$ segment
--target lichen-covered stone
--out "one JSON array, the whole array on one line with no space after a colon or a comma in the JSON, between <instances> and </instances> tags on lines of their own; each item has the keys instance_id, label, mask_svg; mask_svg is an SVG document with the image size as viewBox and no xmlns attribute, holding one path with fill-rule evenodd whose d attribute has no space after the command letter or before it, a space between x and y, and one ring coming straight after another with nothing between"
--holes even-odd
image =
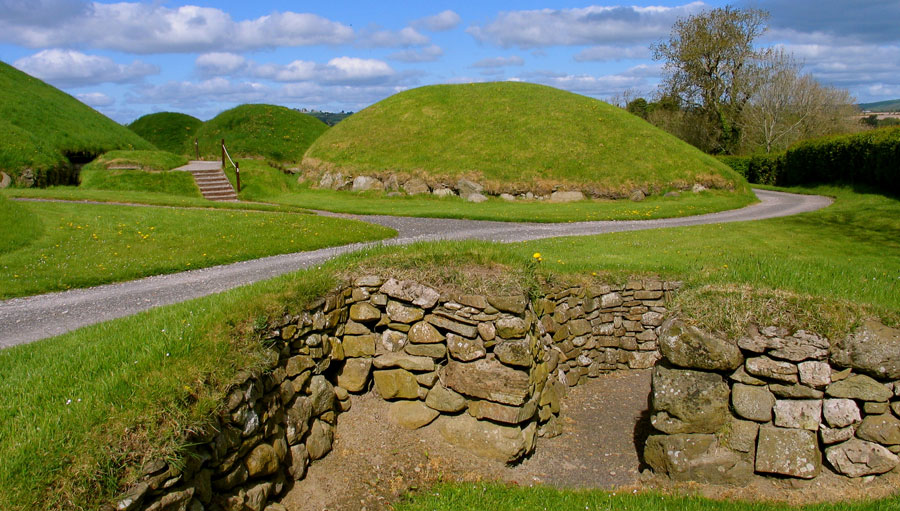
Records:
<instances>
[{"instance_id":1,"label":"lichen-covered stone","mask_svg":"<svg viewBox=\"0 0 900 511\"><path fill-rule=\"evenodd\" d=\"M440 293L434 289L412 281L398 281L392 278L383 284L380 289L380 292L393 298L411 303L424 309L430 309L435 305L440 297Z\"/></svg>"},{"instance_id":2,"label":"lichen-covered stone","mask_svg":"<svg viewBox=\"0 0 900 511\"><path fill-rule=\"evenodd\" d=\"M415 344L409 343L404 347L404 351L410 355L421 357L429 357L433 359L443 359L447 354L447 348L445 344Z\"/></svg>"},{"instance_id":3,"label":"lichen-covered stone","mask_svg":"<svg viewBox=\"0 0 900 511\"><path fill-rule=\"evenodd\" d=\"M413 374L403 369L391 369L374 371L373 376L376 390L383 399L417 399L419 386L415 377Z\"/></svg>"},{"instance_id":4,"label":"lichen-covered stone","mask_svg":"<svg viewBox=\"0 0 900 511\"><path fill-rule=\"evenodd\" d=\"M468 403L468 412L473 416L479 419L487 419L497 422L509 424L519 424L527 421L534 417L537 411L537 400L532 400L526 403L522 406L510 406L483 400L473 400Z\"/></svg>"},{"instance_id":5,"label":"lichen-covered stone","mask_svg":"<svg viewBox=\"0 0 900 511\"><path fill-rule=\"evenodd\" d=\"M411 324L420 320L424 317L424 313L422 309L417 307L409 307L392 300L387 303L386 311L391 321L407 324Z\"/></svg>"},{"instance_id":6,"label":"lichen-covered stone","mask_svg":"<svg viewBox=\"0 0 900 511\"><path fill-rule=\"evenodd\" d=\"M844 443L827 448L825 452L826 457L837 472L852 477L861 477L869 475L886 473L900 464L900 458L881 445L857 439L852 439Z\"/></svg>"},{"instance_id":7,"label":"lichen-covered stone","mask_svg":"<svg viewBox=\"0 0 900 511\"><path fill-rule=\"evenodd\" d=\"M447 340L447 345L451 358L465 362L483 358L487 353L481 338L469 338L460 336L452 333L448 333Z\"/></svg>"},{"instance_id":8,"label":"lichen-covered stone","mask_svg":"<svg viewBox=\"0 0 900 511\"><path fill-rule=\"evenodd\" d=\"M822 400L777 400L775 404L774 411L775 417L774 424L779 427L804 429L813 431L817 431L821 423L822 404Z\"/></svg>"},{"instance_id":9,"label":"lichen-covered stone","mask_svg":"<svg viewBox=\"0 0 900 511\"><path fill-rule=\"evenodd\" d=\"M726 427L726 431L723 435L722 444L726 447L740 452L749 453L755 448L760 425L756 422L733 419L728 422Z\"/></svg>"},{"instance_id":10,"label":"lichen-covered stone","mask_svg":"<svg viewBox=\"0 0 900 511\"><path fill-rule=\"evenodd\" d=\"M335 396L332 384L322 375L314 375L310 384L310 397L313 416L319 416L329 411L334 410L335 404Z\"/></svg>"},{"instance_id":11,"label":"lichen-covered stone","mask_svg":"<svg viewBox=\"0 0 900 511\"><path fill-rule=\"evenodd\" d=\"M333 441L333 431L332 426L325 422L317 419L314 422L306 441L308 454L311 460L317 460L322 458L331 450Z\"/></svg>"},{"instance_id":12,"label":"lichen-covered stone","mask_svg":"<svg viewBox=\"0 0 900 511\"><path fill-rule=\"evenodd\" d=\"M520 296L490 296L486 297L490 305L500 311L520 315L524 313L528 302L524 296L518 295Z\"/></svg>"},{"instance_id":13,"label":"lichen-covered stone","mask_svg":"<svg viewBox=\"0 0 900 511\"><path fill-rule=\"evenodd\" d=\"M831 367L827 362L815 361L806 361L798 364L799 377L801 384L816 388L822 388L831 383Z\"/></svg>"},{"instance_id":14,"label":"lichen-covered stone","mask_svg":"<svg viewBox=\"0 0 900 511\"><path fill-rule=\"evenodd\" d=\"M690 369L716 370L734 370L743 363L743 356L735 344L717 337L692 326L687 325L676 319L671 319L662 326L659 341L659 347L662 354L673 365Z\"/></svg>"},{"instance_id":15,"label":"lichen-covered stone","mask_svg":"<svg viewBox=\"0 0 900 511\"><path fill-rule=\"evenodd\" d=\"M516 461L526 454L528 450L526 435L520 428L512 426L505 426L486 421L481 421L467 414L463 414L453 417L442 417L439 422L439 430L442 436L447 442L463 448L480 456L508 463Z\"/></svg>"},{"instance_id":16,"label":"lichen-covered stone","mask_svg":"<svg viewBox=\"0 0 900 511\"><path fill-rule=\"evenodd\" d=\"M464 395L477 398L490 400L499 403L519 406L525 403L529 395L530 381L528 373L505 365L499 362L492 354L487 357L471 362L459 362L451 359L442 372L442 380L446 386Z\"/></svg>"},{"instance_id":17,"label":"lichen-covered stone","mask_svg":"<svg viewBox=\"0 0 900 511\"><path fill-rule=\"evenodd\" d=\"M435 367L434 361L431 357L414 356L402 353L388 353L376 357L373 362L375 368L379 369L394 368L401 368L410 371L425 372L434 371Z\"/></svg>"},{"instance_id":18,"label":"lichen-covered stone","mask_svg":"<svg viewBox=\"0 0 900 511\"><path fill-rule=\"evenodd\" d=\"M467 338L475 338L477 335L477 328L474 323L465 322L460 318L456 318L443 314L430 314L425 317L425 321L437 327L454 333Z\"/></svg>"},{"instance_id":19,"label":"lichen-covered stone","mask_svg":"<svg viewBox=\"0 0 900 511\"><path fill-rule=\"evenodd\" d=\"M391 421L407 429L414 430L422 427L432 422L439 414L439 412L427 406L420 401L398 401L391 403L389 409L388 416Z\"/></svg>"},{"instance_id":20,"label":"lichen-covered stone","mask_svg":"<svg viewBox=\"0 0 900 511\"><path fill-rule=\"evenodd\" d=\"M502 341L495 345L493 349L495 355L501 362L507 365L522 367L530 367L533 363L533 357L531 351L531 343L529 339L520 339L518 340L512 340Z\"/></svg>"},{"instance_id":21,"label":"lichen-covered stone","mask_svg":"<svg viewBox=\"0 0 900 511\"><path fill-rule=\"evenodd\" d=\"M364 335L344 335L342 342L343 351L346 358L367 357L373 356L376 352L375 339L374 335L368 334Z\"/></svg>"},{"instance_id":22,"label":"lichen-covered stone","mask_svg":"<svg viewBox=\"0 0 900 511\"><path fill-rule=\"evenodd\" d=\"M764 356L745 359L745 368L748 373L754 376L792 383L798 383L798 369L796 365L785 361L777 361Z\"/></svg>"},{"instance_id":23,"label":"lichen-covered stone","mask_svg":"<svg viewBox=\"0 0 900 511\"><path fill-rule=\"evenodd\" d=\"M290 465L288 469L289 475L295 480L300 480L304 478L306 473L306 469L309 463L309 454L305 444L298 444L291 447L290 452Z\"/></svg>"},{"instance_id":24,"label":"lichen-covered stone","mask_svg":"<svg viewBox=\"0 0 900 511\"><path fill-rule=\"evenodd\" d=\"M848 399L826 399L823 403L823 418L830 427L835 428L843 428L861 421L861 417L859 408L855 401Z\"/></svg>"},{"instance_id":25,"label":"lichen-covered stone","mask_svg":"<svg viewBox=\"0 0 900 511\"><path fill-rule=\"evenodd\" d=\"M802 429L795 429L779 428L771 426L761 426L758 438L755 468L757 472L778 474L805 479L811 479L818 475L821 469L821 457L815 432Z\"/></svg>"},{"instance_id":26,"label":"lichen-covered stone","mask_svg":"<svg viewBox=\"0 0 900 511\"><path fill-rule=\"evenodd\" d=\"M836 343L832 350L831 359L839 366L852 368L861 372L878 378L894 380L900 379L900 329L891 328L873 320L868 320L857 330L845 339Z\"/></svg>"},{"instance_id":27,"label":"lichen-covered stone","mask_svg":"<svg viewBox=\"0 0 900 511\"><path fill-rule=\"evenodd\" d=\"M522 318L516 317L505 317L495 321L496 332L498 336L504 339L514 339L523 337L527 331L528 327L526 323Z\"/></svg>"},{"instance_id":28,"label":"lichen-covered stone","mask_svg":"<svg viewBox=\"0 0 900 511\"><path fill-rule=\"evenodd\" d=\"M867 440L888 446L895 445L900 445L900 419L890 414L885 414L881 415L869 415L864 418L857 429L856 435L861 439Z\"/></svg>"},{"instance_id":29,"label":"lichen-covered stone","mask_svg":"<svg viewBox=\"0 0 900 511\"><path fill-rule=\"evenodd\" d=\"M424 321L419 322L414 324L408 333L408 342L416 344L431 344L440 343L444 340L444 336L439 333L432 325Z\"/></svg>"},{"instance_id":30,"label":"lichen-covered stone","mask_svg":"<svg viewBox=\"0 0 900 511\"><path fill-rule=\"evenodd\" d=\"M797 362L808 360L819 360L827 358L830 345L829 341L823 337L800 330L794 334L782 340L781 346L776 349L769 351L768 355L774 358Z\"/></svg>"},{"instance_id":31,"label":"lichen-covered stone","mask_svg":"<svg viewBox=\"0 0 900 511\"><path fill-rule=\"evenodd\" d=\"M672 479L680 481L694 481L715 484L732 484L743 485L747 483L752 475L752 466L745 457L725 448L718 447L715 435L709 434L676 434L674 435L653 435L648 438L644 452L645 461L655 472L666 474Z\"/></svg>"},{"instance_id":32,"label":"lichen-covered stone","mask_svg":"<svg viewBox=\"0 0 900 511\"><path fill-rule=\"evenodd\" d=\"M743 418L758 422L768 422L772 420L772 411L775 404L775 396L764 386L754 386L737 383L732 387L732 393L731 397L733 409L737 415Z\"/></svg>"},{"instance_id":33,"label":"lichen-covered stone","mask_svg":"<svg viewBox=\"0 0 900 511\"><path fill-rule=\"evenodd\" d=\"M368 358L352 358L346 360L337 375L337 381L340 386L351 392L359 392L365 390L368 379L372 366L372 360Z\"/></svg>"},{"instance_id":34,"label":"lichen-covered stone","mask_svg":"<svg viewBox=\"0 0 900 511\"><path fill-rule=\"evenodd\" d=\"M792 399L822 399L824 396L824 392L804 385L794 384L796 385L788 385L771 383L768 387L770 391L779 398Z\"/></svg>"},{"instance_id":35,"label":"lichen-covered stone","mask_svg":"<svg viewBox=\"0 0 900 511\"><path fill-rule=\"evenodd\" d=\"M729 386L719 374L681 369L672 369L661 366L655 366L652 379L651 408L651 423L658 430L668 434L687 433L711 433L717 431L725 422L728 416Z\"/></svg>"},{"instance_id":36,"label":"lichen-covered stone","mask_svg":"<svg viewBox=\"0 0 900 511\"><path fill-rule=\"evenodd\" d=\"M350 319L359 323L366 323L377 322L381 317L381 311L372 304L365 302L359 302L352 305L349 312Z\"/></svg>"},{"instance_id":37,"label":"lichen-covered stone","mask_svg":"<svg viewBox=\"0 0 900 511\"><path fill-rule=\"evenodd\" d=\"M425 402L426 405L440 412L451 413L456 413L465 409L467 405L466 400L462 395L441 385L434 385L428 392Z\"/></svg>"},{"instance_id":38,"label":"lichen-covered stone","mask_svg":"<svg viewBox=\"0 0 900 511\"><path fill-rule=\"evenodd\" d=\"M886 402L892 397L893 393L884 385L865 375L853 375L843 380L832 383L826 389L826 393L829 397L853 399L863 401Z\"/></svg>"},{"instance_id":39,"label":"lichen-covered stone","mask_svg":"<svg viewBox=\"0 0 900 511\"><path fill-rule=\"evenodd\" d=\"M380 337L380 341L376 346L376 354L399 352L398 351L402 350L407 343L408 337L405 333L394 330L385 330Z\"/></svg>"},{"instance_id":40,"label":"lichen-covered stone","mask_svg":"<svg viewBox=\"0 0 900 511\"><path fill-rule=\"evenodd\" d=\"M246 458L245 465L248 471L249 478L257 478L275 473L279 468L279 460L273 447L265 442L255 447Z\"/></svg>"}]
</instances>

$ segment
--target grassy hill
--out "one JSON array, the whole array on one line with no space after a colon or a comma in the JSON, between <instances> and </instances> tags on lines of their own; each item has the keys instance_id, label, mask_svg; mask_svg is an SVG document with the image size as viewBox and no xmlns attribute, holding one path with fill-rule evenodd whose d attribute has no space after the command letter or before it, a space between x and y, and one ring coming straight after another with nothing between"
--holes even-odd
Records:
<instances>
[{"instance_id":1,"label":"grassy hill","mask_svg":"<svg viewBox=\"0 0 900 511\"><path fill-rule=\"evenodd\" d=\"M194 141L203 123L201 120L187 114L170 112L161 112L142 116L127 127L160 149L181 155L194 155Z\"/></svg>"},{"instance_id":2,"label":"grassy hill","mask_svg":"<svg viewBox=\"0 0 900 511\"><path fill-rule=\"evenodd\" d=\"M900 99L893 99L895 100L890 100L868 103L860 103L858 106L863 110L875 112L900 112Z\"/></svg>"},{"instance_id":3,"label":"grassy hill","mask_svg":"<svg viewBox=\"0 0 900 511\"><path fill-rule=\"evenodd\" d=\"M97 155L113 149L153 149L152 145L131 131L99 113L73 97L0 61L0 140L0 169L14 176L18 175L27 167L34 171L36 184L46 184L53 179L53 174L69 166L69 161L88 161Z\"/></svg>"},{"instance_id":4,"label":"grassy hill","mask_svg":"<svg viewBox=\"0 0 900 511\"><path fill-rule=\"evenodd\" d=\"M285 107L261 104L242 105L226 111L205 123L200 130L200 142L201 154L213 158L221 157L219 146L220 140L224 138L230 154L234 157L261 157L281 163L300 162L305 152L312 142L328 129L326 124L310 116Z\"/></svg>"},{"instance_id":5,"label":"grassy hill","mask_svg":"<svg viewBox=\"0 0 900 511\"><path fill-rule=\"evenodd\" d=\"M353 174L397 172L452 178L466 176L481 181L490 191L525 190L548 191L558 184L573 186L595 195L623 195L638 187L661 189L688 186L696 182L720 188L743 188L743 179L715 159L627 112L598 100L537 84L501 82L473 84L428 86L396 94L347 118L324 134L310 147L303 160L304 167L314 170L342 169Z\"/></svg>"}]
</instances>

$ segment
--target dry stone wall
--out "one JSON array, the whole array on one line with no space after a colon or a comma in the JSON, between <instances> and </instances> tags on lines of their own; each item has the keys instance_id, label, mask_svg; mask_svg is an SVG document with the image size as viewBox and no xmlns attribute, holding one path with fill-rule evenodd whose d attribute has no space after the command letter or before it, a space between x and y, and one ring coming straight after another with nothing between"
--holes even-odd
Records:
<instances>
[{"instance_id":1,"label":"dry stone wall","mask_svg":"<svg viewBox=\"0 0 900 511\"><path fill-rule=\"evenodd\" d=\"M657 340L665 314L666 295L678 285L656 281L632 281L623 286L556 287L534 302L523 296L443 295L436 290L415 282L364 276L305 309L270 324L264 332L269 354L267 369L259 374L242 373L232 386L223 405L214 434L188 440L193 446L181 464L158 461L145 466L139 482L117 500L117 510L228 510L279 511L277 500L291 481L303 479L309 464L330 452L339 413L350 409L352 395L372 390L391 403L390 418L399 425L415 430L444 415L440 432L447 441L486 457L513 463L534 450L538 437L558 434L560 403L568 387L620 368L650 368L660 357Z\"/></svg>"},{"instance_id":2,"label":"dry stone wall","mask_svg":"<svg viewBox=\"0 0 900 511\"><path fill-rule=\"evenodd\" d=\"M900 336L900 332L873 321L866 322L854 334L836 343L809 331L790 332L774 326L751 329L735 344L671 319L663 327L659 348L665 360L654 369L651 402L651 422L661 434L649 436L645 449L645 460L654 470L679 480L744 484L755 474L811 479L828 469L851 478L876 475L896 469L900 463Z\"/></svg>"}]
</instances>

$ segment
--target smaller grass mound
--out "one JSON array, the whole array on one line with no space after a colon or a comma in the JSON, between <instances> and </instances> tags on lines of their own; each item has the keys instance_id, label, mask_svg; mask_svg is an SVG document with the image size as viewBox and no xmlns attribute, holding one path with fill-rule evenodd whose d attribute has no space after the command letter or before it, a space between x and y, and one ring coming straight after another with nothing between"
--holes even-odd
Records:
<instances>
[{"instance_id":1,"label":"smaller grass mound","mask_svg":"<svg viewBox=\"0 0 900 511\"><path fill-rule=\"evenodd\" d=\"M162 171L169 170L187 164L189 159L166 151L137 150L137 151L116 150L105 153L84 167L84 169L93 170L107 169L116 170L127 168L131 170Z\"/></svg>"},{"instance_id":2,"label":"smaller grass mound","mask_svg":"<svg viewBox=\"0 0 900 511\"><path fill-rule=\"evenodd\" d=\"M310 116L285 107L262 104L242 105L226 111L206 122L200 130L199 138L201 154L211 159L221 158L220 141L225 138L227 148L233 158L264 158L279 163L299 163L309 146L323 133L328 129L326 124Z\"/></svg>"},{"instance_id":3,"label":"smaller grass mound","mask_svg":"<svg viewBox=\"0 0 900 511\"><path fill-rule=\"evenodd\" d=\"M203 123L201 120L187 114L171 112L161 112L142 116L130 124L128 128L160 149L181 155L193 155L195 151L194 142Z\"/></svg>"},{"instance_id":4,"label":"smaller grass mound","mask_svg":"<svg viewBox=\"0 0 900 511\"><path fill-rule=\"evenodd\" d=\"M83 168L80 174L80 188L87 190L150 192L172 195L198 198L202 196L191 174L187 172L166 172L170 169L186 164L187 158L164 151L111 151L104 154Z\"/></svg>"}]
</instances>

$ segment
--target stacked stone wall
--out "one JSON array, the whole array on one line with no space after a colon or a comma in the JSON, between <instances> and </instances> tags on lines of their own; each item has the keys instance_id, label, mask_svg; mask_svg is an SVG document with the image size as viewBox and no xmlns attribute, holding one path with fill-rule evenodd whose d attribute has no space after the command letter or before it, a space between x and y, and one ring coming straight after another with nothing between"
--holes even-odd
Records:
<instances>
[{"instance_id":1,"label":"stacked stone wall","mask_svg":"<svg viewBox=\"0 0 900 511\"><path fill-rule=\"evenodd\" d=\"M660 358L657 340L665 311L666 294L678 285L656 281L632 281L623 286L556 287L533 302L524 296L445 295L420 283L366 276L332 293L310 307L271 323L264 332L268 349L268 366L259 374L242 373L233 384L222 407L214 434L188 440L193 446L181 465L156 461L145 466L140 481L116 501L118 510L278 510L277 499L292 481L303 479L309 464L330 452L339 414L352 406L352 395L372 390L391 403L389 416L396 424L412 429L427 425L443 414L439 430L445 440L483 456L514 463L534 450L538 436L558 434L560 403L568 387L620 368L649 368Z\"/></svg>"},{"instance_id":2,"label":"stacked stone wall","mask_svg":"<svg viewBox=\"0 0 900 511\"><path fill-rule=\"evenodd\" d=\"M733 343L671 319L662 329L660 348L665 360L654 369L651 402L651 422L660 433L649 438L645 448L645 460L654 470L679 480L743 484L755 473L759 475L813 479L826 469L850 477L872 476L898 469L900 448L900 331L870 321L839 343L807 331L790 332L779 327L750 328L745 336Z\"/></svg>"}]
</instances>

